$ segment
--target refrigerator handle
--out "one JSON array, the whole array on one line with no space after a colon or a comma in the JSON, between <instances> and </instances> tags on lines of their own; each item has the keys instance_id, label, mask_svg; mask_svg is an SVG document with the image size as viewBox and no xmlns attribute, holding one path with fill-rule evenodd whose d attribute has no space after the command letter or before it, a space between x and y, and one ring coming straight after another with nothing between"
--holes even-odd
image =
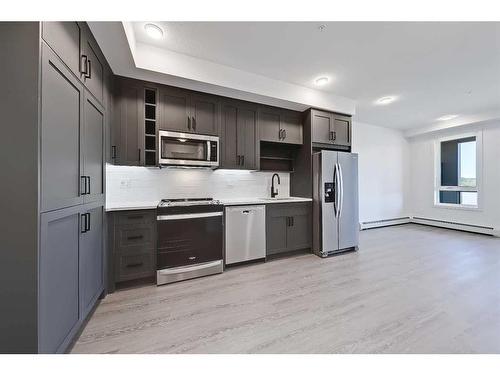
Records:
<instances>
[{"instance_id":1,"label":"refrigerator handle","mask_svg":"<svg viewBox=\"0 0 500 375\"><path fill-rule=\"evenodd\" d=\"M342 168L340 164L338 164L339 173L340 189L339 209L339 217L342 213L343 203L344 192L343 177L343 173Z\"/></svg>"},{"instance_id":2,"label":"refrigerator handle","mask_svg":"<svg viewBox=\"0 0 500 375\"><path fill-rule=\"evenodd\" d=\"M335 193L334 198L333 206L334 210L334 215L336 219L337 216L337 207L338 203L337 198L337 192L338 188L337 183L337 174L338 176L337 168L337 164L335 164L334 167L333 171L333 175L334 193Z\"/></svg>"},{"instance_id":3,"label":"refrigerator handle","mask_svg":"<svg viewBox=\"0 0 500 375\"><path fill-rule=\"evenodd\" d=\"M335 209L335 217L338 218L340 214L340 198L341 200L340 193L340 183L341 185L340 176L340 171L338 163L336 163L335 166L335 180L334 178L335 186L335 204L334 202Z\"/></svg>"}]
</instances>

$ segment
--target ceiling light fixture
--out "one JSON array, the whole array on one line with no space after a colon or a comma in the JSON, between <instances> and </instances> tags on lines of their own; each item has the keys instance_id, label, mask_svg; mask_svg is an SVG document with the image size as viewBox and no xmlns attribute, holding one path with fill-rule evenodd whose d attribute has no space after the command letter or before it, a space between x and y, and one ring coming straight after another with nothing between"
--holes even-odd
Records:
<instances>
[{"instance_id":1,"label":"ceiling light fixture","mask_svg":"<svg viewBox=\"0 0 500 375\"><path fill-rule=\"evenodd\" d=\"M448 115L444 115L436 119L439 121L448 121L456 118L459 116L456 114L452 114Z\"/></svg>"},{"instance_id":2,"label":"ceiling light fixture","mask_svg":"<svg viewBox=\"0 0 500 375\"><path fill-rule=\"evenodd\" d=\"M330 77L322 76L324 77L319 77L314 81L317 86L322 86L328 83L330 79L328 78Z\"/></svg>"},{"instance_id":3,"label":"ceiling light fixture","mask_svg":"<svg viewBox=\"0 0 500 375\"><path fill-rule=\"evenodd\" d=\"M163 31L160 27L156 25L151 23L148 23L144 25L144 28L149 37L153 38L154 39L161 39L163 36Z\"/></svg>"},{"instance_id":4,"label":"ceiling light fixture","mask_svg":"<svg viewBox=\"0 0 500 375\"><path fill-rule=\"evenodd\" d=\"M382 97L377 100L376 99L376 104L381 105L385 105L389 104L393 102L398 98L394 96L384 96L386 97Z\"/></svg>"}]
</instances>

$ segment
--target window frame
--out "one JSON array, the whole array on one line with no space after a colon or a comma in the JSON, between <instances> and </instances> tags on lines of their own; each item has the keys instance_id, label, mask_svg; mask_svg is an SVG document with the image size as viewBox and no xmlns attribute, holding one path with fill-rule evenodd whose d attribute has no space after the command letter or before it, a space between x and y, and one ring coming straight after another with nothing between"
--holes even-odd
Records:
<instances>
[{"instance_id":1,"label":"window frame","mask_svg":"<svg viewBox=\"0 0 500 375\"><path fill-rule=\"evenodd\" d=\"M435 165L434 170L434 207L441 208L478 211L482 211L482 194L483 156L483 148L482 131L472 132L462 133L451 136L442 137L436 140L434 144L434 161ZM441 186L441 143L448 141L457 140L472 137L476 137L476 187L445 186ZM440 191L452 191L477 192L477 205L473 205L446 203L440 203ZM459 159L457 163L461 163Z\"/></svg>"}]
</instances>

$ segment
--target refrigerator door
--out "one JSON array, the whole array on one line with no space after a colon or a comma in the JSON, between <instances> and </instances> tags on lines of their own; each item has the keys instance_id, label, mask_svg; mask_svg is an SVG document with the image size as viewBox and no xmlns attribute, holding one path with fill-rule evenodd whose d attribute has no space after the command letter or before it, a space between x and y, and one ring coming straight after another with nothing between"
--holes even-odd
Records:
<instances>
[{"instance_id":1,"label":"refrigerator door","mask_svg":"<svg viewBox=\"0 0 500 375\"><path fill-rule=\"evenodd\" d=\"M340 199L338 220L339 230L339 249L342 250L350 248L357 248L359 241L359 224L358 201L358 154L346 153L338 152L338 163L340 171Z\"/></svg>"},{"instance_id":2,"label":"refrigerator door","mask_svg":"<svg viewBox=\"0 0 500 375\"><path fill-rule=\"evenodd\" d=\"M338 233L338 221L337 217L338 203L336 201L339 196L339 188L338 183L339 179L336 175L336 167L338 155L338 152L332 151L321 151L321 184L320 188L321 200L322 246L321 251L325 256L329 253L337 251L339 238ZM332 187L333 199L328 199L328 191Z\"/></svg>"}]
</instances>

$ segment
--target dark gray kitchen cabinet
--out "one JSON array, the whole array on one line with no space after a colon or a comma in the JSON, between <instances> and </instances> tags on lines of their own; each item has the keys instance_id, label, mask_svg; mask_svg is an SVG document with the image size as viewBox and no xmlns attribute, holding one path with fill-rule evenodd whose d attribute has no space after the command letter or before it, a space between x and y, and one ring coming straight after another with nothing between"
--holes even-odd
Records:
<instances>
[{"instance_id":1,"label":"dark gray kitchen cabinet","mask_svg":"<svg viewBox=\"0 0 500 375\"><path fill-rule=\"evenodd\" d=\"M334 114L334 143L338 145L345 146L351 146L351 117L342 115Z\"/></svg>"},{"instance_id":2,"label":"dark gray kitchen cabinet","mask_svg":"<svg viewBox=\"0 0 500 375\"><path fill-rule=\"evenodd\" d=\"M332 113L315 110L311 110L312 136L312 143L329 143L332 141L333 121L331 114Z\"/></svg>"},{"instance_id":3,"label":"dark gray kitchen cabinet","mask_svg":"<svg viewBox=\"0 0 500 375\"><path fill-rule=\"evenodd\" d=\"M91 208L80 214L81 222L82 220L79 248L79 285L80 307L82 317L87 315L93 307L104 287L104 273L103 266L104 262L103 241L103 206L99 206Z\"/></svg>"},{"instance_id":4,"label":"dark gray kitchen cabinet","mask_svg":"<svg viewBox=\"0 0 500 375\"><path fill-rule=\"evenodd\" d=\"M310 248L312 239L311 202L302 202L300 203L276 203L266 205L266 255L272 255L292 251Z\"/></svg>"},{"instance_id":5,"label":"dark gray kitchen cabinet","mask_svg":"<svg viewBox=\"0 0 500 375\"><path fill-rule=\"evenodd\" d=\"M220 106L218 98L214 96L205 94L192 94L190 99L191 105L191 131L201 134L213 135L217 135L219 130L220 116Z\"/></svg>"},{"instance_id":6,"label":"dark gray kitchen cabinet","mask_svg":"<svg viewBox=\"0 0 500 375\"><path fill-rule=\"evenodd\" d=\"M133 166L141 164L141 158L140 139L142 138L139 124L144 120L144 88L139 81L131 80L124 78L118 78L116 81L116 95L114 103L114 108L113 133L114 143L112 146L112 155L114 156L115 164L122 165L131 165Z\"/></svg>"},{"instance_id":7,"label":"dark gray kitchen cabinet","mask_svg":"<svg viewBox=\"0 0 500 375\"><path fill-rule=\"evenodd\" d=\"M259 133L261 141L266 141L277 142L281 141L280 113L279 109L271 107L267 107L261 106L258 112L259 120Z\"/></svg>"},{"instance_id":8,"label":"dark gray kitchen cabinet","mask_svg":"<svg viewBox=\"0 0 500 375\"><path fill-rule=\"evenodd\" d=\"M50 353L61 352L70 342L73 336L88 314L103 291L104 287L103 258L103 206L94 204L70 207L65 209L48 212L41 215L40 226L39 306L39 351L43 353Z\"/></svg>"},{"instance_id":9,"label":"dark gray kitchen cabinet","mask_svg":"<svg viewBox=\"0 0 500 375\"><path fill-rule=\"evenodd\" d=\"M257 169L257 107L244 102L234 101L226 101L222 103L222 119L221 130L222 134L221 147L221 168L236 169Z\"/></svg>"},{"instance_id":10,"label":"dark gray kitchen cabinet","mask_svg":"<svg viewBox=\"0 0 500 375\"><path fill-rule=\"evenodd\" d=\"M311 113L312 141L314 143L326 144L345 147L351 146L351 124L352 120L350 116L321 111L313 109Z\"/></svg>"},{"instance_id":11,"label":"dark gray kitchen cabinet","mask_svg":"<svg viewBox=\"0 0 500 375\"><path fill-rule=\"evenodd\" d=\"M302 145L303 143L303 132L302 115L297 112L284 110L281 115L282 143Z\"/></svg>"},{"instance_id":12,"label":"dark gray kitchen cabinet","mask_svg":"<svg viewBox=\"0 0 500 375\"><path fill-rule=\"evenodd\" d=\"M288 144L295 144L299 145L303 144L303 131L302 118L300 113L293 111L271 107L261 106L259 109L259 116L258 120L259 124L259 138L261 141L274 142L278 142Z\"/></svg>"},{"instance_id":13,"label":"dark gray kitchen cabinet","mask_svg":"<svg viewBox=\"0 0 500 375\"><path fill-rule=\"evenodd\" d=\"M109 248L111 252L110 257L109 271L110 289L114 289L116 283L146 278L150 278L154 277L156 269L156 210L142 210L120 211L112 212L108 214L110 229L110 243Z\"/></svg>"},{"instance_id":14,"label":"dark gray kitchen cabinet","mask_svg":"<svg viewBox=\"0 0 500 375\"><path fill-rule=\"evenodd\" d=\"M39 296L39 353L58 353L70 337L80 319L79 286L79 238L81 229L80 210L76 207L47 213L41 215L40 226Z\"/></svg>"},{"instance_id":15,"label":"dark gray kitchen cabinet","mask_svg":"<svg viewBox=\"0 0 500 375\"><path fill-rule=\"evenodd\" d=\"M4 165L2 169L2 195L10 197L5 202L2 239L6 251L0 252L0 266L4 284L9 286L8 299L9 309L2 309L0 351L12 353L53 353L66 351L85 321L97 294L102 294L102 265L97 262L97 254L102 254L102 221L89 222L92 229L85 234L93 237L93 241L82 238L82 214L89 213L95 220L94 207L102 212L103 201L86 203L85 173L100 170L102 179L102 146L104 142L102 118L108 110L88 89L79 74L78 65L81 49L82 23L67 23L13 22L0 24L0 44L2 48L2 68L4 83L8 88L2 96L2 115L5 122L16 126L2 127L3 135L0 140ZM104 197L103 182L95 184L99 177L92 177L90 183L101 188L100 195ZM107 76L111 73L106 61L102 60ZM98 48L95 52L102 56Z\"/></svg>"},{"instance_id":16,"label":"dark gray kitchen cabinet","mask_svg":"<svg viewBox=\"0 0 500 375\"><path fill-rule=\"evenodd\" d=\"M81 44L83 64L87 63L83 69L82 77L85 85L91 93L95 96L98 101L102 103L103 99L104 75L104 64L103 59L100 55L97 44L90 32L85 27Z\"/></svg>"},{"instance_id":17,"label":"dark gray kitchen cabinet","mask_svg":"<svg viewBox=\"0 0 500 375\"><path fill-rule=\"evenodd\" d=\"M180 89L168 87L162 87L159 91L160 119L159 128L162 130L170 130L182 132L191 132L192 126L190 103L190 96L188 91Z\"/></svg>"},{"instance_id":18,"label":"dark gray kitchen cabinet","mask_svg":"<svg viewBox=\"0 0 500 375\"><path fill-rule=\"evenodd\" d=\"M91 32L86 23L82 22L61 22L42 22L42 37L47 43L69 68L77 78L79 78L101 104L103 101L104 76L105 68L105 60Z\"/></svg>"},{"instance_id":19,"label":"dark gray kitchen cabinet","mask_svg":"<svg viewBox=\"0 0 500 375\"><path fill-rule=\"evenodd\" d=\"M186 90L170 87L163 87L159 89L160 119L159 128L163 130L172 130L182 132L190 132L200 134L213 135L217 135L219 130L220 114L220 107L218 98L212 95L192 92Z\"/></svg>"},{"instance_id":20,"label":"dark gray kitchen cabinet","mask_svg":"<svg viewBox=\"0 0 500 375\"><path fill-rule=\"evenodd\" d=\"M84 202L104 201L104 147L105 115L104 108L91 96L86 93L84 104L84 150L83 154L84 160L84 168L83 173L86 179L87 191L84 197Z\"/></svg>"},{"instance_id":21,"label":"dark gray kitchen cabinet","mask_svg":"<svg viewBox=\"0 0 500 375\"><path fill-rule=\"evenodd\" d=\"M63 60L72 72L78 77L80 77L80 65L81 67L80 50L81 30L80 25L76 22L42 22L42 37L62 60Z\"/></svg>"},{"instance_id":22,"label":"dark gray kitchen cabinet","mask_svg":"<svg viewBox=\"0 0 500 375\"><path fill-rule=\"evenodd\" d=\"M82 124L83 119L82 108L84 90L82 85L69 71L51 49L44 44L42 48L41 91L41 196L41 208L42 212L79 204L83 203L84 183L79 172L83 170L83 161L81 143L83 129Z\"/></svg>"}]
</instances>

